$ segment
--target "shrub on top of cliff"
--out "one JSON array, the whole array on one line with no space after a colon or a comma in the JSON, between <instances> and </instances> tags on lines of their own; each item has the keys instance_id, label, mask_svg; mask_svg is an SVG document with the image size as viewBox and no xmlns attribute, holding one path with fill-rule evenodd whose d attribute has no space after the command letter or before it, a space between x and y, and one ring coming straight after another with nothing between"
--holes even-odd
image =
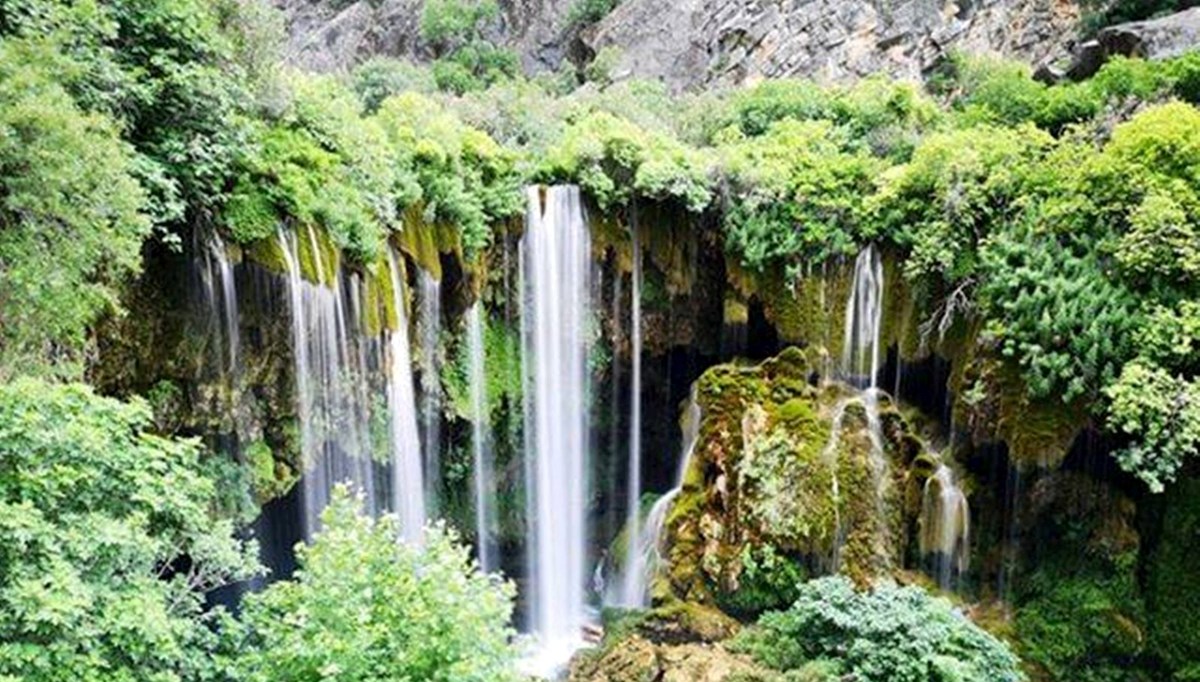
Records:
<instances>
[{"instance_id":1,"label":"shrub on top of cliff","mask_svg":"<svg viewBox=\"0 0 1200 682\"><path fill-rule=\"evenodd\" d=\"M568 125L560 143L550 151L539 173L548 180L578 182L605 210L626 204L636 195L661 200L674 199L695 213L704 210L712 200L710 186L710 159L704 152L685 146L666 133L646 130L624 119L603 111L593 111Z\"/></svg>"},{"instance_id":2,"label":"shrub on top of cliff","mask_svg":"<svg viewBox=\"0 0 1200 682\"><path fill-rule=\"evenodd\" d=\"M415 175L417 192L399 198L401 204L423 203L426 221L445 221L455 226L461 233L463 245L470 254L487 247L491 239L490 223L520 213L524 208L514 154L500 146L484 132L466 125L452 113L422 95L407 93L384 101L375 119L384 132L400 167Z\"/></svg>"},{"instance_id":3,"label":"shrub on top of cliff","mask_svg":"<svg viewBox=\"0 0 1200 682\"><path fill-rule=\"evenodd\" d=\"M922 140L909 163L888 170L881 178L879 191L869 202L880 231L911 250L905 264L906 275L913 280L927 279L951 285L975 275L978 265L977 248L989 235L1025 211L1030 203L1035 168L1054 143L1051 137L1031 127L1011 128L983 126L934 134Z\"/></svg>"},{"instance_id":4,"label":"shrub on top of cliff","mask_svg":"<svg viewBox=\"0 0 1200 682\"><path fill-rule=\"evenodd\" d=\"M719 149L732 199L724 218L727 246L750 267L760 270L773 262L789 264L802 257L816 262L832 255L852 253L863 232L864 200L871 188L872 176L879 170L879 163L863 152L846 152L834 125L825 121L800 121L786 119L773 124L765 134L746 138L738 131L729 129Z\"/></svg>"},{"instance_id":5,"label":"shrub on top of cliff","mask_svg":"<svg viewBox=\"0 0 1200 682\"><path fill-rule=\"evenodd\" d=\"M820 660L834 670L834 677L848 677L865 682L926 682L932 679L968 682L1017 682L1025 679L1018 666L1019 662L1006 645L969 621L945 599L935 598L919 587L879 587L867 592L858 592L848 578L837 576L812 581L800 587L798 599L789 610L765 614L755 627L745 629L736 641L736 648L752 655L757 661L780 671L798 670Z\"/></svg>"},{"instance_id":6,"label":"shrub on top of cliff","mask_svg":"<svg viewBox=\"0 0 1200 682\"><path fill-rule=\"evenodd\" d=\"M54 52L46 44L13 39L0 40L0 227L0 382L14 371L34 372L51 371L71 375L79 373L88 326L102 313L116 308L117 286L122 278L140 269L140 246L150 232L150 220L144 211L148 197L136 180L137 160L130 148L118 139L117 126L104 116L82 112L56 78Z\"/></svg>"},{"instance_id":7,"label":"shrub on top of cliff","mask_svg":"<svg viewBox=\"0 0 1200 682\"><path fill-rule=\"evenodd\" d=\"M422 12L420 28L421 37L432 45L437 56L433 66L433 75L439 89L457 94L480 89L501 80L517 76L520 62L514 52L499 47L484 38L485 28L499 17L499 5L493 0L427 0Z\"/></svg>"},{"instance_id":8,"label":"shrub on top of cliff","mask_svg":"<svg viewBox=\"0 0 1200 682\"><path fill-rule=\"evenodd\" d=\"M255 143L243 152L240 175L224 220L235 238L245 242L270 236L274 228L265 213L266 198L270 199L281 217L289 216L303 223L324 225L336 243L354 259L364 263L373 261L384 239L386 226L396 221L397 189L404 187L384 135L373 121L358 117L358 107L351 94L331 79L296 77L293 82L293 101L274 123L255 125Z\"/></svg>"}]
</instances>

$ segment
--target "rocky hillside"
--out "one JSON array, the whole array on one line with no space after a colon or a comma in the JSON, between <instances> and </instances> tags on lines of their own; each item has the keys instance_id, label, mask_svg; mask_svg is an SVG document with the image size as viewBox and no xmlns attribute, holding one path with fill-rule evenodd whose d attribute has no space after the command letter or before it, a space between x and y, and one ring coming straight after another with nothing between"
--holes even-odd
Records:
<instances>
[{"instance_id":1,"label":"rocky hillside","mask_svg":"<svg viewBox=\"0 0 1200 682\"><path fill-rule=\"evenodd\" d=\"M825 81L844 81L878 73L917 79L950 49L997 53L1035 63L1057 61L1070 55L1080 11L1075 0L964 0L960 2L856 0L680 0L627 0L596 24L582 28L569 24L571 0L505 0L494 38L519 52L527 71L556 70L566 60L583 61L607 46L619 47L618 73L662 79L676 91L717 83L739 83L765 77L806 76ZM277 0L288 17L290 40L286 54L292 62L317 72L344 69L374 54L426 57L429 51L418 37L422 0Z\"/></svg>"}]
</instances>

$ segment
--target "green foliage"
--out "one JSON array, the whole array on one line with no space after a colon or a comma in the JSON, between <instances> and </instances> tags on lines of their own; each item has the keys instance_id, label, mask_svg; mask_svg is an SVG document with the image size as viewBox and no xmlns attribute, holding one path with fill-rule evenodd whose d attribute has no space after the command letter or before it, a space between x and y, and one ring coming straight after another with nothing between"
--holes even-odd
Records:
<instances>
[{"instance_id":1,"label":"green foliage","mask_svg":"<svg viewBox=\"0 0 1200 682\"><path fill-rule=\"evenodd\" d=\"M446 52L462 44L476 39L486 24L496 19L499 14L499 7L495 0L427 0L422 11L420 29L421 37Z\"/></svg>"},{"instance_id":2,"label":"green foliage","mask_svg":"<svg viewBox=\"0 0 1200 682\"><path fill-rule=\"evenodd\" d=\"M511 79L518 74L520 67L518 56L510 50L499 48L487 41L476 40L458 48L448 55L438 59L433 64L433 77L437 87L441 91L460 95L470 92L484 89L494 84Z\"/></svg>"},{"instance_id":3,"label":"green foliage","mask_svg":"<svg viewBox=\"0 0 1200 682\"><path fill-rule=\"evenodd\" d=\"M467 682L501 682L519 679L514 670L516 650L510 645L513 586L480 573L453 533L439 526L427 529L423 547L397 541L398 528L393 516L374 521L361 513L361 502L339 488L322 516L323 527L311 545L298 547L298 571L295 581L276 583L260 594L248 596L244 603L236 667L247 682L283 679L300 680L335 679L351 681L394 679Z\"/></svg>"},{"instance_id":4,"label":"green foliage","mask_svg":"<svg viewBox=\"0 0 1200 682\"><path fill-rule=\"evenodd\" d=\"M1104 390L1110 402L1108 421L1110 429L1132 437L1133 442L1114 454L1122 468L1142 479L1153 492L1161 492L1189 459L1193 458L1200 447L1200 382L1182 379L1161 368L1135 361L1125 365L1117 381Z\"/></svg>"},{"instance_id":5,"label":"green foliage","mask_svg":"<svg viewBox=\"0 0 1200 682\"><path fill-rule=\"evenodd\" d=\"M437 105L434 101L415 93L409 93L385 101L376 119L397 157L397 164L414 176L420 193L407 203L423 202L426 221L445 221L459 228L466 251L473 253L485 248L491 241L490 223L520 213L524 207L513 154L500 146L484 132L465 125L456 116Z\"/></svg>"},{"instance_id":6,"label":"green foliage","mask_svg":"<svg viewBox=\"0 0 1200 682\"><path fill-rule=\"evenodd\" d=\"M355 68L351 76L353 89L367 113L375 113L384 100L389 97L411 91L426 94L436 91L437 85L430 70L408 61L378 56L364 62Z\"/></svg>"},{"instance_id":7,"label":"green foliage","mask_svg":"<svg viewBox=\"0 0 1200 682\"><path fill-rule=\"evenodd\" d=\"M800 587L806 580L806 572L800 563L780 553L771 545L756 546L747 544L742 547L741 556L742 568L737 589L721 594L720 603L722 610L740 617L759 615L768 610L784 608L793 603L798 596Z\"/></svg>"},{"instance_id":8,"label":"green foliage","mask_svg":"<svg viewBox=\"0 0 1200 682\"><path fill-rule=\"evenodd\" d=\"M50 385L26 378L0 386L0 676L28 680L209 680L216 669L211 654L216 644L210 625L213 615L203 612L204 592L255 573L254 548L235 540L232 520L215 515L219 502L216 483L203 475L197 442L162 438L146 433L152 416L145 402L125 403L97 396L83 385Z\"/></svg>"},{"instance_id":9,"label":"green foliage","mask_svg":"<svg viewBox=\"0 0 1200 682\"><path fill-rule=\"evenodd\" d=\"M834 672L834 676L872 682L925 682L932 679L977 682L1017 681L1025 679L1018 667L1018 662L1007 646L970 622L944 599L932 597L919 587L880 587L861 593L845 577L828 577L804 584L794 605L788 610L765 614L756 625L740 634L737 646L765 665L783 671L800 669L808 664L819 662Z\"/></svg>"},{"instance_id":10,"label":"green foliage","mask_svg":"<svg viewBox=\"0 0 1200 682\"><path fill-rule=\"evenodd\" d=\"M625 205L636 195L662 200L673 199L695 212L703 210L713 199L709 186L709 157L700 151L687 147L665 133L647 130L605 111L595 111L568 125L561 141L544 160L541 174L552 180L576 180L605 209Z\"/></svg>"},{"instance_id":11,"label":"green foliage","mask_svg":"<svg viewBox=\"0 0 1200 682\"><path fill-rule=\"evenodd\" d=\"M731 132L732 139L719 150L735 202L725 216L726 246L752 268L761 269L771 262L792 262L801 257L816 260L853 251L862 233L863 205L877 167L873 159L863 152L844 152L839 136L830 123L822 121L806 122L786 119L772 125L763 135L739 138L740 132Z\"/></svg>"},{"instance_id":12,"label":"green foliage","mask_svg":"<svg viewBox=\"0 0 1200 682\"><path fill-rule=\"evenodd\" d=\"M597 23L606 17L618 4L620 0L573 0L567 14L567 25L582 27Z\"/></svg>"},{"instance_id":13,"label":"green foliage","mask_svg":"<svg viewBox=\"0 0 1200 682\"><path fill-rule=\"evenodd\" d=\"M140 269L140 246L151 230L146 212L148 197L137 180L138 163L130 148L117 138L117 127L104 116L82 112L56 78L54 47L37 41L5 40L0 41L0 319L0 381L19 367L25 372L53 371L77 376L88 327L102 312L119 309L116 298L119 281Z\"/></svg>"},{"instance_id":14,"label":"green foliage","mask_svg":"<svg viewBox=\"0 0 1200 682\"><path fill-rule=\"evenodd\" d=\"M1194 568L1192 552L1200 538L1200 481L1191 479L1174 486L1167 494L1162 537L1149 562L1147 593L1149 636L1148 648L1171 669L1179 680L1192 680L1200 670L1200 632L1193 624L1200 605L1200 574Z\"/></svg>"}]
</instances>

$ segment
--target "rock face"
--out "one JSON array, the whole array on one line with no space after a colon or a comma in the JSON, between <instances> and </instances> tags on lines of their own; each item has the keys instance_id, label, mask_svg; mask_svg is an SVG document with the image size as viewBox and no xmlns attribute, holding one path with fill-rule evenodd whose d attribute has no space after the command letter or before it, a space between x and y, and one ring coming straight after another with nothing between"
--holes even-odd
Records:
<instances>
[{"instance_id":1,"label":"rock face","mask_svg":"<svg viewBox=\"0 0 1200 682\"><path fill-rule=\"evenodd\" d=\"M1119 24L1102 29L1094 39L1079 46L1067 74L1070 78L1079 79L1090 77L1111 57L1119 55L1152 59L1167 59L1179 56L1200 45L1200 6L1156 19Z\"/></svg>"},{"instance_id":2,"label":"rock face","mask_svg":"<svg viewBox=\"0 0 1200 682\"><path fill-rule=\"evenodd\" d=\"M1063 36L1071 33L1079 15L1076 3L1062 0L1040 0L943 2L910 0L898 3L826 0L690 0L668 3L651 0L627 0L585 38L594 50L613 44L624 49L623 63L636 75L660 77L675 90L713 83L736 83L763 77L804 76L823 81L847 81L878 73L917 79L950 49L997 53L1033 61L1060 55Z\"/></svg>"},{"instance_id":3,"label":"rock face","mask_svg":"<svg viewBox=\"0 0 1200 682\"><path fill-rule=\"evenodd\" d=\"M571 0L510 0L502 3L502 13L492 37L517 51L530 72L558 68L573 49L587 55L612 45L623 51L617 74L662 79L673 91L778 76L804 76L826 81L847 81L878 73L917 79L950 49L998 53L1036 63L1066 57L1079 12L1076 0L963 0L959 3L922 0L887 2L880 0L624 0L606 19L580 32L566 24ZM418 35L422 0L276 0L287 16L289 29L288 60L317 72L343 70L375 54L428 57Z\"/></svg>"}]
</instances>

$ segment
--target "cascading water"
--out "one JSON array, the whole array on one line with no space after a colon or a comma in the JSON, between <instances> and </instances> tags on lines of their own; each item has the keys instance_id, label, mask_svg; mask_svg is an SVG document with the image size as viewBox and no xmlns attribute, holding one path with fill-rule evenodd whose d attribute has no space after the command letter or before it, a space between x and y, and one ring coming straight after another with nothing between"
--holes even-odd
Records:
<instances>
[{"instance_id":1,"label":"cascading water","mask_svg":"<svg viewBox=\"0 0 1200 682\"><path fill-rule=\"evenodd\" d=\"M467 338L469 369L469 382L472 411L472 443L474 466L474 495L476 518L478 561L482 570L488 574L498 569L497 551L492 536L496 518L490 426L487 402L483 312L481 304L477 302L467 312Z\"/></svg>"},{"instance_id":2,"label":"cascading water","mask_svg":"<svg viewBox=\"0 0 1200 682\"><path fill-rule=\"evenodd\" d=\"M626 527L630 540L642 538L641 523L641 495L642 491L641 472L641 312L642 256L636 216L631 225L632 247L633 255L631 297L631 367L629 441ZM644 605L646 596L645 557L638 547L634 547L627 554L620 602L623 606L636 608Z\"/></svg>"},{"instance_id":3,"label":"cascading water","mask_svg":"<svg viewBox=\"0 0 1200 682\"><path fill-rule=\"evenodd\" d=\"M421 383L421 405L422 449L424 456L424 468L426 480L426 498L432 513L436 515L441 487L440 462L441 418L441 394L438 351L441 328L441 281L422 269L418 275L418 296L420 304L419 326Z\"/></svg>"},{"instance_id":4,"label":"cascading water","mask_svg":"<svg viewBox=\"0 0 1200 682\"><path fill-rule=\"evenodd\" d=\"M856 258L844 321L842 375L850 382L863 387L859 396L865 412L870 443L870 460L875 487L876 517L879 526L876 536L879 556L888 556L890 541L888 537L886 496L889 483L889 467L886 457L878 402L880 393L878 388L884 285L882 258L874 245L868 245ZM826 448L826 459L833 468L833 497L838 500L837 452L847 401L841 401L835 411L830 440ZM838 521L833 560L834 570L840 565L840 550L845 530Z\"/></svg>"},{"instance_id":5,"label":"cascading water","mask_svg":"<svg viewBox=\"0 0 1200 682\"><path fill-rule=\"evenodd\" d=\"M239 312L233 266L229 258L225 243L216 231L208 231L203 238L203 243L197 246L202 262L200 271L206 304L209 308L210 320L219 321L221 329L214 337L219 337L224 347L218 364L221 376L229 380L236 375L239 366L240 348Z\"/></svg>"},{"instance_id":6,"label":"cascading water","mask_svg":"<svg viewBox=\"0 0 1200 682\"><path fill-rule=\"evenodd\" d=\"M399 516L403 537L410 542L419 542L427 516L420 444L406 311L403 297L404 283L397 254L389 248L389 269L398 326L391 334L389 341L389 358L390 364L388 398L392 463L392 510Z\"/></svg>"},{"instance_id":7,"label":"cascading water","mask_svg":"<svg viewBox=\"0 0 1200 682\"><path fill-rule=\"evenodd\" d=\"M306 237L310 240L310 256L320 282L332 281L332 287L307 281L301 276L299 239L295 232L280 229L279 241L288 271L288 289L292 322L292 333L301 455L305 468L303 478L304 522L305 535L309 538L318 527L320 514L328 503L332 485L348 480L365 495L368 507L376 514L380 511L369 438L369 421L364 354L352 346L363 341L357 315L348 315L342 297L343 277L339 267L327 277L311 227ZM359 284L354 278L350 278L351 287Z\"/></svg>"},{"instance_id":8,"label":"cascading water","mask_svg":"<svg viewBox=\"0 0 1200 682\"><path fill-rule=\"evenodd\" d=\"M882 322L884 283L882 260L874 245L869 245L856 257L851 290L845 312L842 370L851 381L872 389L877 386L879 366L880 337Z\"/></svg>"},{"instance_id":9,"label":"cascading water","mask_svg":"<svg viewBox=\"0 0 1200 682\"><path fill-rule=\"evenodd\" d=\"M641 560L633 564L641 572L637 580L639 592L637 596L639 603L646 604L649 600L649 586L662 563L662 538L667 516L675 500L682 491L684 481L698 441L702 419L702 412L696 394L696 385L693 386L680 421L682 436L682 452L675 487L660 497L649 510L644 527L638 536L636 551Z\"/></svg>"},{"instance_id":10,"label":"cascading water","mask_svg":"<svg viewBox=\"0 0 1200 682\"><path fill-rule=\"evenodd\" d=\"M537 642L538 653L526 663L531 672L548 673L560 668L582 643L582 629L585 623L587 473L589 469L587 395L590 310L590 238L578 187L559 186L543 189L529 187L526 230L521 243L522 319L523 334L522 359L526 388L526 415L525 448L530 532L530 625Z\"/></svg>"},{"instance_id":11,"label":"cascading water","mask_svg":"<svg viewBox=\"0 0 1200 682\"><path fill-rule=\"evenodd\" d=\"M970 512L966 495L957 484L953 470L944 464L940 464L933 474L926 480L923 491L920 524L920 553L929 564L932 575L942 590L952 589L954 578L967 570L969 555Z\"/></svg>"}]
</instances>

